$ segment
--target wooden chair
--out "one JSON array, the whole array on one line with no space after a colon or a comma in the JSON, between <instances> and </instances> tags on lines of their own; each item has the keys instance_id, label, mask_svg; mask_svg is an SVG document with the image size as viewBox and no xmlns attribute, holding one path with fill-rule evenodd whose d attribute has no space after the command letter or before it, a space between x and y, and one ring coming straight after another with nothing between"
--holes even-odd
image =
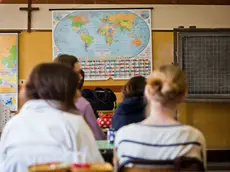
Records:
<instances>
[{"instance_id":1,"label":"wooden chair","mask_svg":"<svg viewBox=\"0 0 230 172\"><path fill-rule=\"evenodd\" d=\"M107 163L98 163L90 164L90 167L88 168L72 168L71 165L68 165L64 167L62 166L57 166L61 163L57 163L57 165L55 168L51 168L50 164L43 164L31 166L29 168L29 172L112 172L113 169L111 164Z\"/></svg>"},{"instance_id":2,"label":"wooden chair","mask_svg":"<svg viewBox=\"0 0 230 172\"><path fill-rule=\"evenodd\" d=\"M204 171L203 163L197 159L195 158L189 158L181 157L174 160L153 160L131 159L125 162L118 168L118 172L187 172L191 171L202 172ZM129 164L131 164L134 166L132 167L125 167Z\"/></svg>"}]
</instances>

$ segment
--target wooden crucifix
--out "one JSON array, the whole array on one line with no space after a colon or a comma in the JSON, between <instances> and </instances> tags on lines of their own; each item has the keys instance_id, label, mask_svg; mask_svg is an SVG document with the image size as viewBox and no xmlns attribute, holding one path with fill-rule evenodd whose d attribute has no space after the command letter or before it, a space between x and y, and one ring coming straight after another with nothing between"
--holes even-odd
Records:
<instances>
[{"instance_id":1,"label":"wooden crucifix","mask_svg":"<svg viewBox=\"0 0 230 172\"><path fill-rule=\"evenodd\" d=\"M27 31L30 32L31 32L32 17L32 13L33 11L37 11L40 9L37 7L33 8L32 5L32 0L28 0L28 7L21 7L20 10L22 11L26 11L28 13L27 20Z\"/></svg>"}]
</instances>

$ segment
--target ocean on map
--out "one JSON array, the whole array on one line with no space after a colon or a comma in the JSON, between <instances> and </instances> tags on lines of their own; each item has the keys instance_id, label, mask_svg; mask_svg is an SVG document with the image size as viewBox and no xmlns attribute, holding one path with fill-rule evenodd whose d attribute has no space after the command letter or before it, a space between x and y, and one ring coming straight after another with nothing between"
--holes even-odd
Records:
<instances>
[{"instance_id":1,"label":"ocean on map","mask_svg":"<svg viewBox=\"0 0 230 172\"><path fill-rule=\"evenodd\" d=\"M53 37L55 46L57 50L57 54L70 54L75 56L82 60L89 59L87 60L106 59L120 57L126 57L130 58L138 56L149 44L151 31L149 26L144 19L147 17L147 13L143 18L130 11L126 10L120 10L108 11L104 11L78 11L71 13L60 20L56 21L56 26L53 31Z\"/></svg>"}]
</instances>

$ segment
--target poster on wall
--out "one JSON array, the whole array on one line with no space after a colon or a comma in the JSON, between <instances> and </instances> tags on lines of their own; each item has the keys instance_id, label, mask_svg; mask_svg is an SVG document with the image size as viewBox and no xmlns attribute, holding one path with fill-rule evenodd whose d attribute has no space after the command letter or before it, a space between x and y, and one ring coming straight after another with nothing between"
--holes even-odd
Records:
<instances>
[{"instance_id":1,"label":"poster on wall","mask_svg":"<svg viewBox=\"0 0 230 172\"><path fill-rule=\"evenodd\" d=\"M152 49L151 26L151 9L128 9L94 10L75 10L73 11L69 10L53 11L52 13L53 49L53 58L54 58L62 54L67 54L76 56L81 62L82 68L85 71L85 80L106 80L110 78L115 79L127 79L138 75L147 76L151 73L152 67Z\"/></svg>"},{"instance_id":2,"label":"poster on wall","mask_svg":"<svg viewBox=\"0 0 230 172\"><path fill-rule=\"evenodd\" d=\"M17 105L18 99L18 48L18 34L14 33L0 33L0 99L1 103L2 103L6 104L11 111L17 111L18 107Z\"/></svg>"}]
</instances>

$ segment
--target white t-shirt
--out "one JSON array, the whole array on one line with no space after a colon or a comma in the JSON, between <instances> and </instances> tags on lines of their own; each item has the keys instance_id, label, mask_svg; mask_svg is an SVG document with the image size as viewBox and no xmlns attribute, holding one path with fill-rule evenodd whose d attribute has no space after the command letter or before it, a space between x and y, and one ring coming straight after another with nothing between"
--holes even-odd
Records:
<instances>
[{"instance_id":1,"label":"white t-shirt","mask_svg":"<svg viewBox=\"0 0 230 172\"><path fill-rule=\"evenodd\" d=\"M163 126L165 125L146 125L138 123L126 126L122 128L117 132L115 140L115 146L117 150L117 154L120 165L129 159L134 159L161 160L172 160L178 157L184 156L187 157L194 157L204 162L204 167L206 161L205 140L202 133L198 130L190 126L179 124Z\"/></svg>"},{"instance_id":2,"label":"white t-shirt","mask_svg":"<svg viewBox=\"0 0 230 172\"><path fill-rule=\"evenodd\" d=\"M81 158L85 155L86 157L86 161L90 163L95 162L104 162L104 161L98 149L92 132L81 115L70 114L56 109L54 105L43 100L33 100L25 103L19 114L11 118L3 130L0 145L0 163L5 172L13 172L15 168L18 171L23 171L30 165L41 163L54 162L78 162L81 160L77 156L78 152L84 154Z\"/></svg>"}]
</instances>

